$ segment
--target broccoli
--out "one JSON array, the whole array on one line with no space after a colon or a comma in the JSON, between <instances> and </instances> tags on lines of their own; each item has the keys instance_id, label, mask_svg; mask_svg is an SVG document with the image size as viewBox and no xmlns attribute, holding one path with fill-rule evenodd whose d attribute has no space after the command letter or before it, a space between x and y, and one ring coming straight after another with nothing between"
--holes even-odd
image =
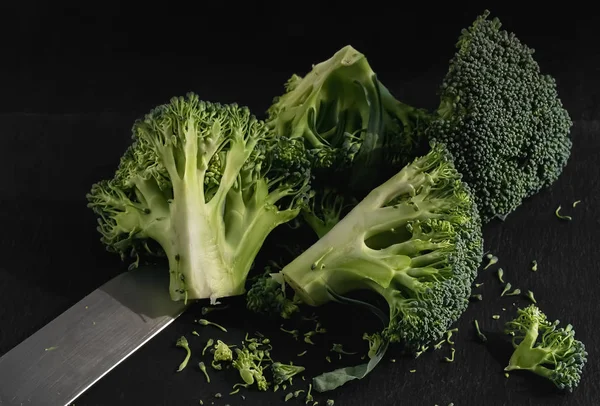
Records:
<instances>
[{"instance_id":1,"label":"broccoli","mask_svg":"<svg viewBox=\"0 0 600 406\"><path fill-rule=\"evenodd\" d=\"M461 176L455 169L450 155L442 144L432 144L428 154L417 158L390 179L373 190L324 236L282 269L280 273L301 301L310 306L319 306L356 290L371 290L382 296L389 304L390 320L383 332L383 338L392 342L403 342L408 349L414 350L442 336L467 307L472 285L483 256L481 221L469 187L461 181Z\"/></svg>"},{"instance_id":2,"label":"broccoli","mask_svg":"<svg viewBox=\"0 0 600 406\"><path fill-rule=\"evenodd\" d=\"M170 274L170 295L173 300L201 299L210 298L213 304L218 298L243 294L247 275L264 241L274 228L295 218L310 187L310 160L302 141L278 136L250 113L249 109L235 104L225 105L200 100L197 95L189 93L186 97L171 98L170 103L155 108L142 119L137 120L133 127L133 141L124 154L113 178L95 183L87 195L89 206L98 216L101 236L108 249L125 257L130 254L136 257L135 265L143 254L161 254L167 257Z\"/></svg>"},{"instance_id":3,"label":"broccoli","mask_svg":"<svg viewBox=\"0 0 600 406\"><path fill-rule=\"evenodd\" d=\"M226 344L220 340L217 340L217 343L215 344L212 365L212 367L218 370L222 369L220 362L225 361L225 362L233 360L233 353L230 347Z\"/></svg>"},{"instance_id":4,"label":"broccoli","mask_svg":"<svg viewBox=\"0 0 600 406\"><path fill-rule=\"evenodd\" d=\"M299 306L286 296L282 283L271 277L268 271L271 268L267 268L267 272L256 280L251 286L246 295L246 308L254 313L266 315L272 317L280 317L288 320L292 315L299 311Z\"/></svg>"},{"instance_id":5,"label":"broccoli","mask_svg":"<svg viewBox=\"0 0 600 406\"><path fill-rule=\"evenodd\" d=\"M249 386L256 383L259 390L264 391L268 389L269 384L262 372L267 367L261 364L264 359L264 353L260 351L251 351L246 347L241 349L235 348L236 357L233 361L233 365L239 372L240 376L245 383L244 386Z\"/></svg>"},{"instance_id":6,"label":"broccoli","mask_svg":"<svg viewBox=\"0 0 600 406\"><path fill-rule=\"evenodd\" d=\"M533 304L523 309L517 309L518 316L505 324L505 333L513 335L512 343L515 349L504 371L523 370L530 371L549 380L560 389L571 392L579 385L584 366L587 361L587 353L584 344L575 338L574 328L569 324L564 327L559 327L559 321L550 322L540 308Z\"/></svg>"},{"instance_id":7,"label":"broccoli","mask_svg":"<svg viewBox=\"0 0 600 406\"><path fill-rule=\"evenodd\" d=\"M404 133L404 137L393 137L395 155L412 154L423 128L420 124L421 117L428 117L426 112L401 103L380 82L363 54L348 44L330 58L313 66L312 70L303 77L295 74L285 83L285 94L275 97L268 111L267 125L278 133L291 139L303 139L310 153L316 177L328 185L332 185L332 175L343 173L351 188L357 192L367 192L376 185L371 175L382 161L385 141L389 134Z\"/></svg>"},{"instance_id":8,"label":"broccoli","mask_svg":"<svg viewBox=\"0 0 600 406\"><path fill-rule=\"evenodd\" d=\"M293 382L293 377L305 370L306 369L302 366L290 364L284 364L280 362L274 362L271 366L271 368L275 385L281 385L287 382L291 385Z\"/></svg>"},{"instance_id":9,"label":"broccoli","mask_svg":"<svg viewBox=\"0 0 600 406\"><path fill-rule=\"evenodd\" d=\"M566 164L571 152L572 142L569 136L572 120L559 99L555 79L541 71L534 57L534 50L523 43L513 34L501 29L502 25L498 18L488 19L490 13L487 9L468 29L463 29L456 45L457 51L452 59L440 89L440 103L426 131L428 140L444 143L455 158L456 169L464 175L464 181L472 187L483 221L487 222L494 218L504 218L522 204L524 200L556 181Z\"/></svg>"}]
</instances>

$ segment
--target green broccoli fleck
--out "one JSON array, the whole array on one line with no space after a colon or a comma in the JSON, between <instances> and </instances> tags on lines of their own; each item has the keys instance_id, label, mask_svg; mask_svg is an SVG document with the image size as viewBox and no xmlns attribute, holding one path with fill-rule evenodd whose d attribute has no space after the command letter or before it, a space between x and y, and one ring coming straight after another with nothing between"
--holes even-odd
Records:
<instances>
[{"instance_id":1,"label":"green broccoli fleck","mask_svg":"<svg viewBox=\"0 0 600 406\"><path fill-rule=\"evenodd\" d=\"M491 256L493 257L489 258L488 264L483 268L485 270L489 268L491 266L497 263L498 263L499 258L495 256Z\"/></svg>"},{"instance_id":2,"label":"green broccoli fleck","mask_svg":"<svg viewBox=\"0 0 600 406\"><path fill-rule=\"evenodd\" d=\"M223 331L223 332L227 332L227 329L220 325L209 321L205 319L199 319L197 322L202 325L204 326L208 326L210 325L215 327Z\"/></svg>"},{"instance_id":3,"label":"green broccoli fleck","mask_svg":"<svg viewBox=\"0 0 600 406\"><path fill-rule=\"evenodd\" d=\"M570 221L572 220L572 217L567 215L564 215L560 214L561 206L559 205L555 212L555 215L560 219Z\"/></svg>"},{"instance_id":4,"label":"green broccoli fleck","mask_svg":"<svg viewBox=\"0 0 600 406\"><path fill-rule=\"evenodd\" d=\"M538 264L536 260L533 260L532 263L531 269L534 273L535 272L538 270Z\"/></svg>"},{"instance_id":5,"label":"green broccoli fleck","mask_svg":"<svg viewBox=\"0 0 600 406\"><path fill-rule=\"evenodd\" d=\"M200 361L202 362L199 362L199 369L202 371L206 378L208 384L209 382L210 384L210 378L208 374L207 369L204 362Z\"/></svg>"},{"instance_id":6,"label":"green broccoli fleck","mask_svg":"<svg viewBox=\"0 0 600 406\"><path fill-rule=\"evenodd\" d=\"M513 286L509 283L506 283L506 284L500 296L501 296L501 297L506 295L512 287Z\"/></svg>"},{"instance_id":7,"label":"green broccoli fleck","mask_svg":"<svg viewBox=\"0 0 600 406\"><path fill-rule=\"evenodd\" d=\"M504 283L503 277L504 273L503 269L501 268L499 268L497 272L498 278L502 284L503 283Z\"/></svg>"},{"instance_id":8,"label":"green broccoli fleck","mask_svg":"<svg viewBox=\"0 0 600 406\"><path fill-rule=\"evenodd\" d=\"M207 349L211 347L214 343L214 341L211 337L207 342L202 352L202 356L204 356Z\"/></svg>"},{"instance_id":9,"label":"green broccoli fleck","mask_svg":"<svg viewBox=\"0 0 600 406\"><path fill-rule=\"evenodd\" d=\"M450 357L445 357L444 360L449 363L454 361L455 352L455 348L451 348L451 353Z\"/></svg>"},{"instance_id":10,"label":"green broccoli fleck","mask_svg":"<svg viewBox=\"0 0 600 406\"><path fill-rule=\"evenodd\" d=\"M481 332L478 321L476 320L474 320L474 322L476 333L478 337L481 341L485 342L487 341L487 337Z\"/></svg>"},{"instance_id":11,"label":"green broccoli fleck","mask_svg":"<svg viewBox=\"0 0 600 406\"><path fill-rule=\"evenodd\" d=\"M528 299L532 301L533 303L537 303L536 298L535 300L534 293L530 290L528 290L527 295L526 295Z\"/></svg>"}]
</instances>

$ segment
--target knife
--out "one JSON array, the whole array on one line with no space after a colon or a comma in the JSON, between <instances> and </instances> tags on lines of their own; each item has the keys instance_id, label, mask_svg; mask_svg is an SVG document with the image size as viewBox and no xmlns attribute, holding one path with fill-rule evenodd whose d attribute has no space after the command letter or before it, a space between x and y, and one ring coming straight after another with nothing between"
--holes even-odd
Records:
<instances>
[{"instance_id":1,"label":"knife","mask_svg":"<svg viewBox=\"0 0 600 406\"><path fill-rule=\"evenodd\" d=\"M153 267L141 268L118 275L88 295L0 358L0 406L32 405L37 406L65 406L70 404L86 390L181 315L187 307L183 302L171 301L169 294L169 273L164 269Z\"/></svg>"}]
</instances>

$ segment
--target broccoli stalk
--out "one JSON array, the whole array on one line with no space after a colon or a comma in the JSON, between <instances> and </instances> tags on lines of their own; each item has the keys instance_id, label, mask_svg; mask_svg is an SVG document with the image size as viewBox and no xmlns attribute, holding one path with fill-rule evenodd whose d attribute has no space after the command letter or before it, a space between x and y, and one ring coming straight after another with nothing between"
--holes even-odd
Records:
<instances>
[{"instance_id":1,"label":"broccoli stalk","mask_svg":"<svg viewBox=\"0 0 600 406\"><path fill-rule=\"evenodd\" d=\"M514 335L512 341L515 349L504 371L525 370L530 371L549 380L560 389L571 392L579 385L584 365L587 361L587 354L584 344L575 338L573 327L569 324L565 327L559 327L559 321L549 322L545 314L537 306L532 304L524 309L518 309L518 316L505 324L506 333Z\"/></svg>"},{"instance_id":2,"label":"broccoli stalk","mask_svg":"<svg viewBox=\"0 0 600 406\"><path fill-rule=\"evenodd\" d=\"M297 297L309 306L320 306L340 296L362 289L374 291L386 300L389 306L391 321L383 333L385 339L391 342L403 341L408 348L416 349L442 336L467 307L472 285L481 261L483 246L481 223L472 195L466 184L462 183L445 148L441 145L432 145L429 153L416 159L387 181L373 190L324 236L280 271L284 279L294 290Z\"/></svg>"},{"instance_id":3,"label":"broccoli stalk","mask_svg":"<svg viewBox=\"0 0 600 406\"><path fill-rule=\"evenodd\" d=\"M185 98L173 98L170 103L156 108L133 126L133 143L122 157L114 178L96 183L87 196L89 205L99 217L99 230L108 249L125 257L128 253L137 256L151 250L148 240L157 242L168 260L170 275L170 295L173 300L202 299L209 298L214 303L218 298L243 294L247 275L258 252L270 232L276 227L293 219L299 214L302 197L308 190L310 166L303 143L276 136L246 108L200 101L196 95L190 94Z\"/></svg>"}]
</instances>

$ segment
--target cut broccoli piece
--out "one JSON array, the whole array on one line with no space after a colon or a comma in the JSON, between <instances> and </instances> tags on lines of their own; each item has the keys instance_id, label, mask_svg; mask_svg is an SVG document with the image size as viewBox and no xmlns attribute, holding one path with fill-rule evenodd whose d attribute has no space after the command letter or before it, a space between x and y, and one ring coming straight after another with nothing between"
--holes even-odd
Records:
<instances>
[{"instance_id":1,"label":"cut broccoli piece","mask_svg":"<svg viewBox=\"0 0 600 406\"><path fill-rule=\"evenodd\" d=\"M266 238L276 227L297 217L310 188L310 162L308 153L301 141L279 136L252 115L248 109L234 104L224 105L199 100L198 95L188 94L156 108L133 125L133 141L124 154L113 179L96 182L87 196L89 204L100 220L98 229L107 248L125 257L130 254L137 258L133 266L138 264L140 254L150 253L167 255L170 276L170 292L172 300L204 299L209 297L214 304L218 298L244 294L246 276Z\"/></svg>"},{"instance_id":2,"label":"cut broccoli piece","mask_svg":"<svg viewBox=\"0 0 600 406\"><path fill-rule=\"evenodd\" d=\"M472 285L482 260L483 246L480 217L468 186L462 182L460 175L454 168L451 158L442 144L432 145L429 153L416 159L387 181L375 189L322 238L282 269L281 274L300 300L311 306L319 306L351 292L364 289L376 292L388 302L391 321L383 332L384 338L392 342L402 341L408 349L414 350L442 336L467 307Z\"/></svg>"},{"instance_id":3,"label":"cut broccoli piece","mask_svg":"<svg viewBox=\"0 0 600 406\"><path fill-rule=\"evenodd\" d=\"M523 309L518 309L516 318L506 323L505 327L506 333L513 335L512 343L515 349L504 371L523 370L530 371L549 380L560 389L571 392L579 385L588 354L583 343L575 338L575 332L571 324L564 327L559 327L559 321L552 322L548 321L547 317L537 306L532 304Z\"/></svg>"}]
</instances>

